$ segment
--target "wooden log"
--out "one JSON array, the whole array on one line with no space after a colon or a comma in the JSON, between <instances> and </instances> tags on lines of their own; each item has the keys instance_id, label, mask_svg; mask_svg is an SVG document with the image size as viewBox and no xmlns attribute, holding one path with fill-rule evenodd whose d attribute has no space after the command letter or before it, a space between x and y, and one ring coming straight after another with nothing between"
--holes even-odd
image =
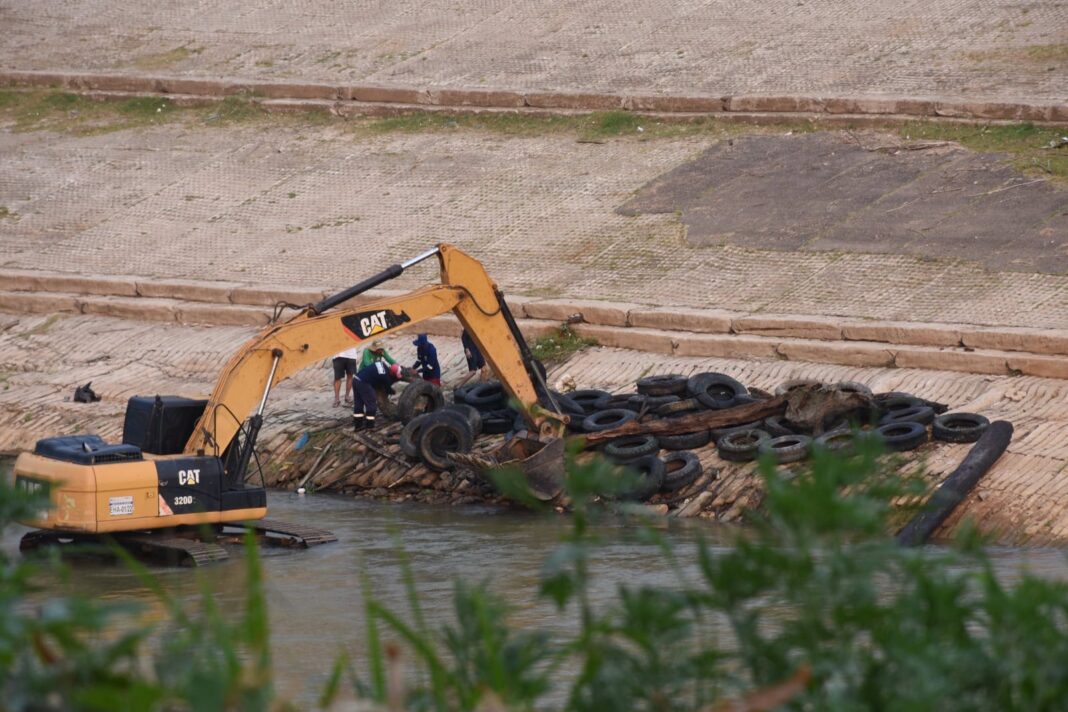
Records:
<instances>
[{"instance_id":1,"label":"wooden log","mask_svg":"<svg viewBox=\"0 0 1068 712\"><path fill-rule=\"evenodd\" d=\"M752 422L771 416L784 413L787 405L787 396L777 396L770 399L725 409L703 411L685 416L641 423L636 421L632 421L614 429L578 436L590 444L635 434L679 434L697 432L708 429L734 426Z\"/></svg>"},{"instance_id":2,"label":"wooden log","mask_svg":"<svg viewBox=\"0 0 1068 712\"><path fill-rule=\"evenodd\" d=\"M933 493L924 510L916 515L896 536L898 543L907 546L923 545L947 518L1007 449L1013 434L1013 425L1006 421L994 421L985 431L960 464Z\"/></svg>"},{"instance_id":3,"label":"wooden log","mask_svg":"<svg viewBox=\"0 0 1068 712\"><path fill-rule=\"evenodd\" d=\"M298 484L297 489L304 487L307 482L312 478L323 459L328 453L334 444L332 442L327 444L319 454L306 475Z\"/></svg>"},{"instance_id":4,"label":"wooden log","mask_svg":"<svg viewBox=\"0 0 1068 712\"><path fill-rule=\"evenodd\" d=\"M713 493L706 491L701 493L678 511L676 517L685 518L694 516L701 512L705 506L713 498Z\"/></svg>"}]
</instances>

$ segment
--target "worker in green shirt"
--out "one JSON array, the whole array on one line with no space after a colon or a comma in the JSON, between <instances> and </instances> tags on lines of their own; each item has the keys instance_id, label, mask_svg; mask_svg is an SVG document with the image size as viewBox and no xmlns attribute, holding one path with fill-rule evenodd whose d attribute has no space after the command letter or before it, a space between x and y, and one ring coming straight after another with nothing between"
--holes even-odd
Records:
<instances>
[{"instance_id":1,"label":"worker in green shirt","mask_svg":"<svg viewBox=\"0 0 1068 712\"><path fill-rule=\"evenodd\" d=\"M375 339L363 352L358 368L361 369L374 363L379 361L383 361L391 365L396 364L396 360L386 351L381 341Z\"/></svg>"}]
</instances>

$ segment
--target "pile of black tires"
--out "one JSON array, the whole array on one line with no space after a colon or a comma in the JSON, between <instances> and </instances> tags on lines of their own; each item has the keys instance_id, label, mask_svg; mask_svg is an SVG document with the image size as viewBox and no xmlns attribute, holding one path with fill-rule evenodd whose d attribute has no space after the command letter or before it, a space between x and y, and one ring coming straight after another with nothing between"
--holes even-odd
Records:
<instances>
[{"instance_id":1,"label":"pile of black tires","mask_svg":"<svg viewBox=\"0 0 1068 712\"><path fill-rule=\"evenodd\" d=\"M859 392L871 399L872 406L846 415L817 436L793 426L780 415L733 427L659 436L644 434L619 438L603 444L603 455L637 473L634 486L620 496L642 502L658 492L677 492L701 477L703 470L695 450L714 443L719 456L729 462L746 462L768 454L781 464L802 461L816 448L843 452L854 446L858 437L877 437L889 451L913 450L931 439L960 443L975 442L990 423L984 416L967 413L946 413L947 406L900 392L874 394L863 384L846 382L835 384L839 390ZM671 419L706 410L721 410L768 398L770 394L746 386L726 374L709 372L686 377L676 374L646 376L637 381L634 393L615 394L593 388L565 393L551 391L540 393L541 405L570 416L569 430L575 433L592 433L614 429L636 420ZM450 454L470 451L479 434L515 434L528 427L520 413L508 406L506 389L497 381L477 382L457 389L449 405L439 387L418 380L408 385L398 399L397 412L404 425L398 442L404 454L436 470L451 469ZM788 381L777 388L776 395L816 381Z\"/></svg>"}]
</instances>

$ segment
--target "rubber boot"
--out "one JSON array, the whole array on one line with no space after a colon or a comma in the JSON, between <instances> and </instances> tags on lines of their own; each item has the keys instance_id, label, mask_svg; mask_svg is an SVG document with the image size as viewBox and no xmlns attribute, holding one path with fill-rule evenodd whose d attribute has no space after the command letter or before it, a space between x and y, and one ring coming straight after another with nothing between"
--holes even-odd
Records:
<instances>
[{"instance_id":1,"label":"rubber boot","mask_svg":"<svg viewBox=\"0 0 1068 712\"><path fill-rule=\"evenodd\" d=\"M366 418L362 415L353 415L353 427L354 431L359 431L363 430L367 427Z\"/></svg>"},{"instance_id":2,"label":"rubber boot","mask_svg":"<svg viewBox=\"0 0 1068 712\"><path fill-rule=\"evenodd\" d=\"M373 416L367 416L365 419L366 423L365 428L367 430L374 430L376 426L376 418Z\"/></svg>"}]
</instances>

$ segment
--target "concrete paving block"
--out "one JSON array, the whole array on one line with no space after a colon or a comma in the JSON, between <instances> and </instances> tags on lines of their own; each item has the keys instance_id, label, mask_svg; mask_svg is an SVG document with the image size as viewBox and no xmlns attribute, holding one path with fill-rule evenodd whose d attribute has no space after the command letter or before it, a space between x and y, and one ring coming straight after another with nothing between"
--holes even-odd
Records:
<instances>
[{"instance_id":1,"label":"concrete paving block","mask_svg":"<svg viewBox=\"0 0 1068 712\"><path fill-rule=\"evenodd\" d=\"M845 322L841 324L842 337L847 340L883 342L894 344L930 346L961 346L961 327L947 324L928 324L912 322L872 321L870 322Z\"/></svg>"},{"instance_id":2,"label":"concrete paving block","mask_svg":"<svg viewBox=\"0 0 1068 712\"><path fill-rule=\"evenodd\" d=\"M297 287L281 287L270 289L246 286L235 288L231 293L231 301L236 304L272 306L281 301L299 305L318 302L321 298L321 290Z\"/></svg>"},{"instance_id":3,"label":"concrete paving block","mask_svg":"<svg viewBox=\"0 0 1068 712\"><path fill-rule=\"evenodd\" d=\"M665 307L633 307L628 314L628 322L630 326L704 333L730 333L733 320L736 314L721 310L709 310L667 306Z\"/></svg>"},{"instance_id":4,"label":"concrete paving block","mask_svg":"<svg viewBox=\"0 0 1068 712\"><path fill-rule=\"evenodd\" d=\"M549 92L534 92L525 94L525 102L527 106L537 108L568 109L592 111L599 111L619 109L623 109L623 98L618 95L611 94Z\"/></svg>"},{"instance_id":5,"label":"concrete paving block","mask_svg":"<svg viewBox=\"0 0 1068 712\"><path fill-rule=\"evenodd\" d=\"M81 311L85 314L99 315L146 321L176 321L179 303L173 300L161 300L138 298L93 296L94 297L84 297L78 300Z\"/></svg>"},{"instance_id":6,"label":"concrete paving block","mask_svg":"<svg viewBox=\"0 0 1068 712\"><path fill-rule=\"evenodd\" d=\"M637 306L632 304L581 300L560 300L531 301L524 306L526 317L551 320L560 323L575 315L580 315L585 323L590 324L625 327L628 323L628 312Z\"/></svg>"},{"instance_id":7,"label":"concrete paving block","mask_svg":"<svg viewBox=\"0 0 1068 712\"><path fill-rule=\"evenodd\" d=\"M406 87L371 85L354 85L346 87L342 87L342 91L346 93L351 100L361 102L413 104L430 104L430 95L426 90Z\"/></svg>"},{"instance_id":8,"label":"concrete paving block","mask_svg":"<svg viewBox=\"0 0 1068 712\"><path fill-rule=\"evenodd\" d=\"M438 89L430 88L429 93L431 103L444 106L465 106L511 108L517 108L525 105L523 93L507 91L448 89Z\"/></svg>"},{"instance_id":9,"label":"concrete paving block","mask_svg":"<svg viewBox=\"0 0 1068 712\"><path fill-rule=\"evenodd\" d=\"M727 103L728 111L735 112L766 112L770 113L795 112L808 112L821 113L825 110L823 100L815 97L797 96L742 96L731 96Z\"/></svg>"},{"instance_id":10,"label":"concrete paving block","mask_svg":"<svg viewBox=\"0 0 1068 712\"><path fill-rule=\"evenodd\" d=\"M137 280L133 278L73 274L65 273L22 271L11 270L0 272L0 289L80 294L131 296L137 296Z\"/></svg>"},{"instance_id":11,"label":"concrete paving block","mask_svg":"<svg viewBox=\"0 0 1068 712\"><path fill-rule=\"evenodd\" d=\"M267 309L261 308L230 305L183 304L176 307L176 318L179 323L186 324L203 324L233 326L262 326L268 323L270 316Z\"/></svg>"},{"instance_id":12,"label":"concrete paving block","mask_svg":"<svg viewBox=\"0 0 1068 712\"><path fill-rule=\"evenodd\" d=\"M941 370L1000 375L1009 374L1006 354L999 352L969 352L964 350L927 348L918 346L899 346L894 349L895 356L894 365L900 368L915 368L933 370Z\"/></svg>"},{"instance_id":13,"label":"concrete paving block","mask_svg":"<svg viewBox=\"0 0 1068 712\"><path fill-rule=\"evenodd\" d=\"M1056 356L1007 354L1008 369L1023 375L1049 378L1068 379L1068 359Z\"/></svg>"},{"instance_id":14,"label":"concrete paving block","mask_svg":"<svg viewBox=\"0 0 1068 712\"><path fill-rule=\"evenodd\" d=\"M732 328L735 333L790 338L835 340L843 338L839 320L832 317L785 315L765 315L758 314L738 317L733 320Z\"/></svg>"},{"instance_id":15,"label":"concrete paving block","mask_svg":"<svg viewBox=\"0 0 1068 712\"><path fill-rule=\"evenodd\" d=\"M179 279L161 279L151 280L139 279L136 284L137 294L142 297L153 298L161 298L220 304L230 304L230 295L233 290L244 285L234 282L213 282Z\"/></svg>"},{"instance_id":16,"label":"concrete paving block","mask_svg":"<svg viewBox=\"0 0 1068 712\"><path fill-rule=\"evenodd\" d=\"M258 96L271 99L296 99L335 100L339 98L339 87L333 84L306 82L290 83L268 82L256 82L251 84L252 93Z\"/></svg>"},{"instance_id":17,"label":"concrete paving block","mask_svg":"<svg viewBox=\"0 0 1068 712\"><path fill-rule=\"evenodd\" d=\"M857 98L829 98L824 100L824 110L831 114L897 114L898 102L892 99Z\"/></svg>"},{"instance_id":18,"label":"concrete paving block","mask_svg":"<svg viewBox=\"0 0 1068 712\"><path fill-rule=\"evenodd\" d=\"M962 331L962 340L965 346L978 349L988 349L1027 352L1037 354L1068 355L1068 331L1017 327L1001 327L994 329L970 328Z\"/></svg>"},{"instance_id":19,"label":"concrete paving block","mask_svg":"<svg viewBox=\"0 0 1068 712\"><path fill-rule=\"evenodd\" d=\"M726 98L718 96L663 96L629 95L622 98L623 108L635 111L643 111L677 113L717 113L725 111Z\"/></svg>"},{"instance_id":20,"label":"concrete paving block","mask_svg":"<svg viewBox=\"0 0 1068 712\"><path fill-rule=\"evenodd\" d=\"M573 328L576 332L585 337L596 339L599 345L608 347L623 348L663 354L672 354L674 350L673 335L656 330L633 328L624 328L599 325L577 324Z\"/></svg>"},{"instance_id":21,"label":"concrete paving block","mask_svg":"<svg viewBox=\"0 0 1068 712\"><path fill-rule=\"evenodd\" d=\"M516 319L527 317L526 306L530 303L536 301L535 298L517 295L509 295L505 294L505 300L511 312Z\"/></svg>"},{"instance_id":22,"label":"concrete paving block","mask_svg":"<svg viewBox=\"0 0 1068 712\"><path fill-rule=\"evenodd\" d=\"M56 313L75 313L81 311L76 298L72 295L42 292L2 292L0 296L0 311L19 314Z\"/></svg>"},{"instance_id":23,"label":"concrete paving block","mask_svg":"<svg viewBox=\"0 0 1068 712\"><path fill-rule=\"evenodd\" d=\"M779 340L769 338L750 336L682 333L675 332L672 336L676 345L674 353L678 356L693 356L748 359L753 358L779 358L777 351Z\"/></svg>"},{"instance_id":24,"label":"concrete paving block","mask_svg":"<svg viewBox=\"0 0 1068 712\"><path fill-rule=\"evenodd\" d=\"M894 365L894 353L885 344L837 341L797 340L788 340L780 343L776 352L787 360L837 364L862 367L890 367Z\"/></svg>"},{"instance_id":25,"label":"concrete paving block","mask_svg":"<svg viewBox=\"0 0 1068 712\"><path fill-rule=\"evenodd\" d=\"M168 77L159 79L158 85L161 92L176 94L203 95L221 97L241 93L250 93L251 89L248 83L237 83L227 79L209 78Z\"/></svg>"},{"instance_id":26,"label":"concrete paving block","mask_svg":"<svg viewBox=\"0 0 1068 712\"><path fill-rule=\"evenodd\" d=\"M517 318L517 323L521 332L527 341L531 342L553 334L557 332L558 325L554 323L548 323L542 320L524 319Z\"/></svg>"}]
</instances>

